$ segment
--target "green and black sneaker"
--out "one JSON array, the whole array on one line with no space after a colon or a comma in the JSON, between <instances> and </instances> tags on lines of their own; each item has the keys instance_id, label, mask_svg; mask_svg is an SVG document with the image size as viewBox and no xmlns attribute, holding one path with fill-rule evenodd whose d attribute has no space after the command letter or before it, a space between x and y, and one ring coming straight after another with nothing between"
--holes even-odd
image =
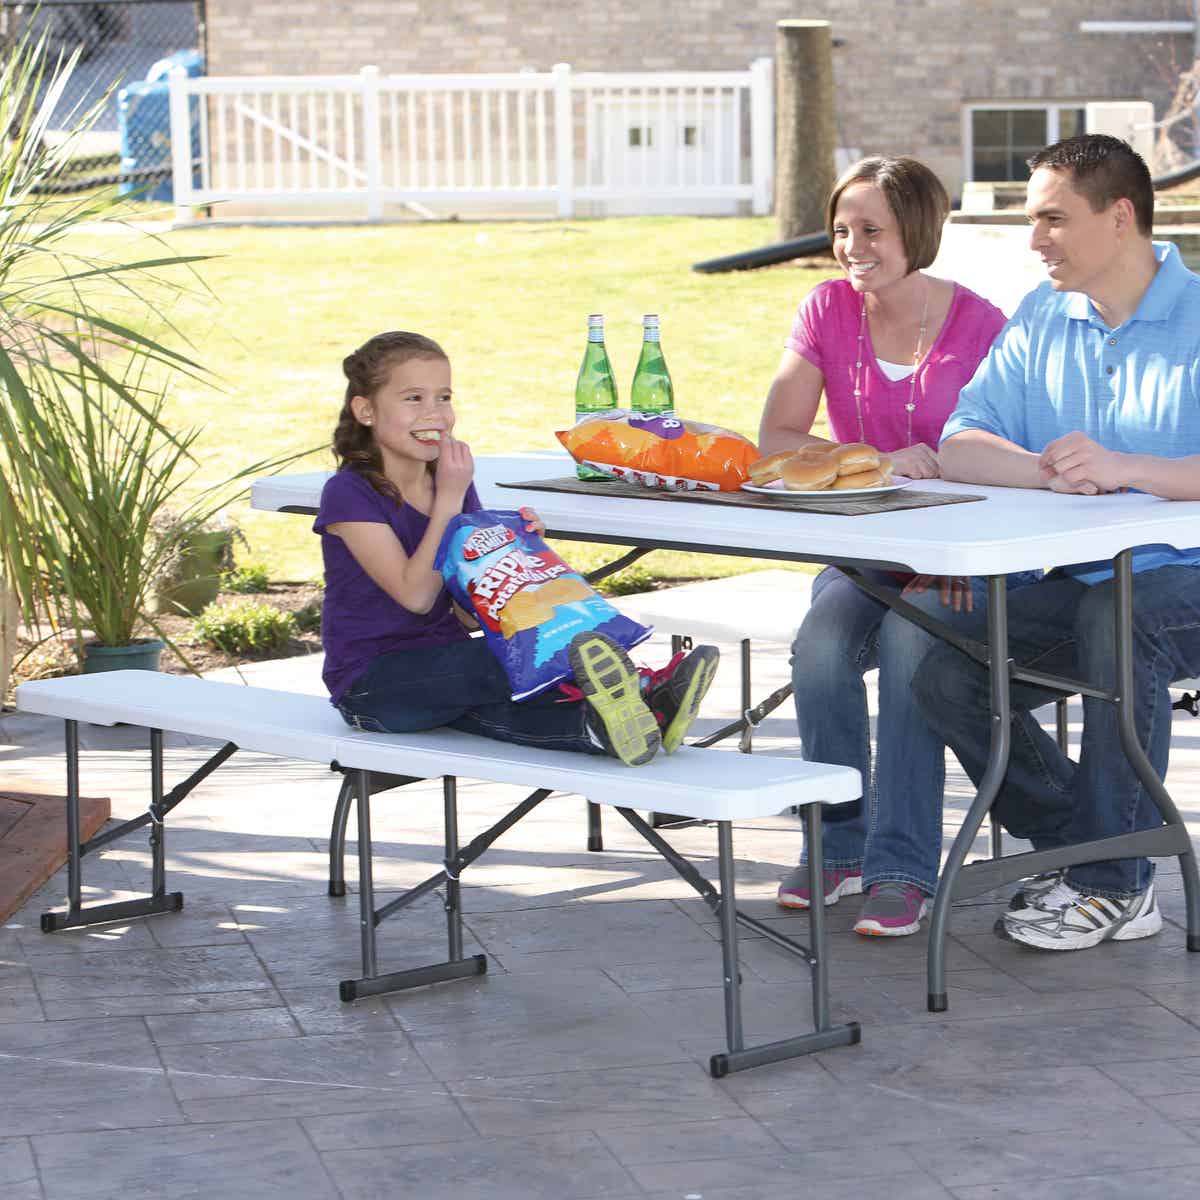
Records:
<instances>
[{"instance_id":1,"label":"green and black sneaker","mask_svg":"<svg viewBox=\"0 0 1200 1200\"><path fill-rule=\"evenodd\" d=\"M638 672L622 647L603 634L592 632L577 635L570 643L568 654L576 685L583 693L588 709L589 727L606 753L631 766L641 765L651 761L661 743L657 719L642 697Z\"/></svg>"},{"instance_id":2,"label":"green and black sneaker","mask_svg":"<svg viewBox=\"0 0 1200 1200\"><path fill-rule=\"evenodd\" d=\"M713 645L700 645L686 655L679 654L662 670L644 672L648 677L645 683L646 702L654 714L660 726L663 750L667 754L673 754L682 743L716 674L720 651Z\"/></svg>"}]
</instances>

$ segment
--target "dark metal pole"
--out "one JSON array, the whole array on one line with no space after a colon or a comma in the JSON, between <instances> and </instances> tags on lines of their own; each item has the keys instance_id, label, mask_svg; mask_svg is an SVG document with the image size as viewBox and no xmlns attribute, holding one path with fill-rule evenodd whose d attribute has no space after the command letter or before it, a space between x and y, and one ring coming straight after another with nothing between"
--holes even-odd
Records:
<instances>
[{"instance_id":1,"label":"dark metal pole","mask_svg":"<svg viewBox=\"0 0 1200 1200\"><path fill-rule=\"evenodd\" d=\"M370 825L370 772L364 769L355 771L355 781L357 794L358 850L360 905L360 937L364 978L370 979L377 974L372 862L372 847Z\"/></svg>"},{"instance_id":2,"label":"dark metal pole","mask_svg":"<svg viewBox=\"0 0 1200 1200\"><path fill-rule=\"evenodd\" d=\"M149 840L152 853L152 894L156 899L165 895L165 833L162 808L163 800L163 730L154 728L150 730L151 776L151 799L150 812L151 820Z\"/></svg>"},{"instance_id":3,"label":"dark metal pole","mask_svg":"<svg viewBox=\"0 0 1200 1200\"><path fill-rule=\"evenodd\" d=\"M955 839L939 880L930 927L928 954L928 1007L931 1012L945 1011L948 1005L945 980L944 943L956 878L984 818L988 813L1003 783L1008 766L1011 738L1011 725L1006 577L1002 575L988 576L988 659L991 700L991 738L988 761L974 800Z\"/></svg>"},{"instance_id":4,"label":"dark metal pole","mask_svg":"<svg viewBox=\"0 0 1200 1200\"><path fill-rule=\"evenodd\" d=\"M81 908L81 874L79 780L79 757L78 724L76 720L66 720L64 724L67 788L66 820L67 824L68 859L68 894L69 916L74 917L79 915Z\"/></svg>"},{"instance_id":5,"label":"dark metal pole","mask_svg":"<svg viewBox=\"0 0 1200 1200\"><path fill-rule=\"evenodd\" d=\"M822 808L820 804L804 805L804 815L808 861L809 888L810 946L813 955L812 970L812 1001L814 1028L818 1031L827 1030L830 1025L826 922L823 887Z\"/></svg>"},{"instance_id":6,"label":"dark metal pole","mask_svg":"<svg viewBox=\"0 0 1200 1200\"><path fill-rule=\"evenodd\" d=\"M1116 679L1115 705L1120 742L1127 759L1166 823L1186 828L1182 816L1147 758L1136 732L1132 635L1133 589L1132 550L1124 550L1114 560L1114 631ZM1178 857L1184 885L1187 920L1187 950L1200 952L1200 882L1194 850L1190 849Z\"/></svg>"},{"instance_id":7,"label":"dark metal pole","mask_svg":"<svg viewBox=\"0 0 1200 1200\"><path fill-rule=\"evenodd\" d=\"M447 916L448 956L451 961L461 960L463 942L460 897L460 885L457 876L449 873L454 869L454 861L459 851L456 798L456 777L446 775L443 779L445 839L445 857L447 873L445 887L445 909Z\"/></svg>"},{"instance_id":8,"label":"dark metal pole","mask_svg":"<svg viewBox=\"0 0 1200 1200\"><path fill-rule=\"evenodd\" d=\"M741 1052L744 1047L740 1001L740 974L738 966L737 937L737 922L731 821L718 821L719 874L721 895L720 914L727 1043L730 1052Z\"/></svg>"}]
</instances>

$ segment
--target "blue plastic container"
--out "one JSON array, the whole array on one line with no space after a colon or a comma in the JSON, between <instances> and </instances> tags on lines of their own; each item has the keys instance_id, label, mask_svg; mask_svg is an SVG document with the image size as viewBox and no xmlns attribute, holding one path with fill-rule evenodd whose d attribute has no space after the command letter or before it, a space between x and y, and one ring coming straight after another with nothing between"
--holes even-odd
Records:
<instances>
[{"instance_id":1,"label":"blue plastic container","mask_svg":"<svg viewBox=\"0 0 1200 1200\"><path fill-rule=\"evenodd\" d=\"M203 74L203 58L196 50L179 51L151 65L145 82L130 84L118 92L118 128L121 154L120 169L123 179L118 188L119 195L138 194L140 198L156 202L173 202L168 74L177 66L183 66L190 77ZM199 102L193 101L191 108L191 147L193 162L200 157ZM162 172L163 176L158 182L147 172ZM193 173L193 182L199 184L199 167Z\"/></svg>"}]
</instances>

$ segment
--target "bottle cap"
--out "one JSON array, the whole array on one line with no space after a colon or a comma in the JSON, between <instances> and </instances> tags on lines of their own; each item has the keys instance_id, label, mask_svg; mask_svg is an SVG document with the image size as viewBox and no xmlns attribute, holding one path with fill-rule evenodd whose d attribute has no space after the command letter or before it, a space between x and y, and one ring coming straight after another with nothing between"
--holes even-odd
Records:
<instances>
[{"instance_id":1,"label":"bottle cap","mask_svg":"<svg viewBox=\"0 0 1200 1200\"><path fill-rule=\"evenodd\" d=\"M643 325L653 325L657 326L659 323L659 316L656 314L646 314L643 318Z\"/></svg>"},{"instance_id":2,"label":"bottle cap","mask_svg":"<svg viewBox=\"0 0 1200 1200\"><path fill-rule=\"evenodd\" d=\"M587 319L589 327L596 326L603 326L604 322L604 316L601 314L590 314Z\"/></svg>"}]
</instances>

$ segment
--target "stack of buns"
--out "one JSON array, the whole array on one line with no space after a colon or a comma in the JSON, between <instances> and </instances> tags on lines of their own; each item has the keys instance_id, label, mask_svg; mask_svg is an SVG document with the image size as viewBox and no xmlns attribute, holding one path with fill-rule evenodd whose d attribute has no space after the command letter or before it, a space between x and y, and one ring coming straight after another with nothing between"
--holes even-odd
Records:
<instances>
[{"instance_id":1,"label":"stack of buns","mask_svg":"<svg viewBox=\"0 0 1200 1200\"><path fill-rule=\"evenodd\" d=\"M749 483L761 487L781 479L784 488L791 491L859 490L885 486L891 482L892 467L890 458L865 442L844 444L813 444L797 450L779 452L753 461L748 468Z\"/></svg>"}]
</instances>

